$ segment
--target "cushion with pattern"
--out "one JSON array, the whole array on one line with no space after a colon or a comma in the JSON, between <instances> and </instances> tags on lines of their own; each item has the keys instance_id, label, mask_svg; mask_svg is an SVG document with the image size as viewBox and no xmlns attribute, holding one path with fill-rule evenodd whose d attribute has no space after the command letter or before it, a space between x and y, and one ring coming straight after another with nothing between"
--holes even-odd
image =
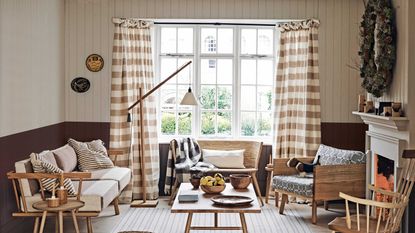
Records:
<instances>
[{"instance_id":1,"label":"cushion with pattern","mask_svg":"<svg viewBox=\"0 0 415 233\"><path fill-rule=\"evenodd\" d=\"M106 149L102 140L96 140L89 142L80 142L70 138L67 143L75 150L78 158L78 169L81 171L85 171L101 169L110 168L114 167L113 163L109 157Z\"/></svg>"}]
</instances>

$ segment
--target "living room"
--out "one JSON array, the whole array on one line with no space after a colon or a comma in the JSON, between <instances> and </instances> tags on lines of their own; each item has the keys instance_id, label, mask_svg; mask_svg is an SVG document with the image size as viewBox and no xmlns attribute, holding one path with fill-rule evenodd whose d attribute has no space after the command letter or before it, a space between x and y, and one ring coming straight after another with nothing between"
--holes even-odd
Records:
<instances>
[{"instance_id":1,"label":"living room","mask_svg":"<svg viewBox=\"0 0 415 233\"><path fill-rule=\"evenodd\" d=\"M1 185L0 232L55 231L60 227L66 232L76 232L76 224L81 232L165 232L200 231L196 226L209 225L208 231L234 232L228 225L249 232L351 232L333 229L339 224L348 229L348 211L352 212L352 230L356 226L356 214L366 217L366 206L355 209L356 201L368 199L383 186L392 186L387 192L400 193L400 175L413 168L409 166L415 146L415 93L409 90L415 83L409 76L415 72L414 39L415 1L404 0L150 0L0 0L0 181ZM25 166L35 167L29 156L37 157L45 151L56 160L61 172L46 172L62 183L72 179L76 191L84 179L83 191L92 191L94 168L81 169L82 148L89 146L98 142L98 151L110 156L99 157L114 171L101 175L115 196L107 199L97 196L100 205L97 209L82 196L73 198L86 206L64 211L61 225L58 212L49 212L44 219L42 210L36 209L31 188L22 196L28 173L39 179L41 172L17 171ZM219 157L213 174L192 174L204 184L217 173L223 174L226 188L221 194L234 194L229 174L242 173L248 174L251 206L247 209L236 207L240 212L221 207L201 213L182 206L178 199L189 178L176 178L181 156L202 156L203 163L215 151L243 150L240 162L234 160L225 165L226 159ZM415 203L409 193L399 210L388 210L399 215L390 231L415 232ZM284 190L278 177L292 176L308 180L310 194ZM348 161L346 165L339 165L332 154L348 154L356 160L356 154L364 156L364 162ZM74 172L60 162L67 149L76 157ZM212 198L199 188L199 202L185 205L213 205ZM383 170L378 165L385 165L386 182L381 184L375 171ZM40 194L39 183L36 191L40 201L50 200L51 190ZM398 201L375 199L385 207ZM182 151L184 144L195 151ZM372 210L372 217L377 220L378 212ZM359 229L366 232L365 221ZM214 183L220 186L221 175ZM367 187L374 183L376 191Z\"/></svg>"}]
</instances>

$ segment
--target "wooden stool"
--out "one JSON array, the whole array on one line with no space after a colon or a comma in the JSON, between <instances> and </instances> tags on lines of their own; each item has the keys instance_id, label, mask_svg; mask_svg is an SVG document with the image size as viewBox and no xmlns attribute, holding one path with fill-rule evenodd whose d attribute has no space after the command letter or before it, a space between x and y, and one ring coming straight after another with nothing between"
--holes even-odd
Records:
<instances>
[{"instance_id":1,"label":"wooden stool","mask_svg":"<svg viewBox=\"0 0 415 233\"><path fill-rule=\"evenodd\" d=\"M82 201L74 200L68 200L68 202L57 207L48 207L47 201L43 201L37 202L33 204L33 208L38 210L43 211L39 233L43 233L45 222L47 215L48 212L52 212L57 213L57 221L59 228L59 233L63 233L63 212L71 212L72 217L76 233L79 233L79 229L75 213L76 210L84 206L86 204ZM35 229L36 233L37 229ZM37 228L36 225L35 228Z\"/></svg>"}]
</instances>

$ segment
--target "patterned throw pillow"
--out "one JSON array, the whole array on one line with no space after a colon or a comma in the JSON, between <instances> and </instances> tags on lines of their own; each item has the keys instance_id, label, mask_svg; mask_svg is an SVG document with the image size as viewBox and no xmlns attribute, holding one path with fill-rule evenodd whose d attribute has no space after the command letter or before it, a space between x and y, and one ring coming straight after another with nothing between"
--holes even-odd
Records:
<instances>
[{"instance_id":1,"label":"patterned throw pillow","mask_svg":"<svg viewBox=\"0 0 415 233\"><path fill-rule=\"evenodd\" d=\"M366 157L364 153L360 151L348 150L339 149L321 144L318 150L316 155L320 156L319 163L320 161L320 165L337 165L358 164L362 164L366 163Z\"/></svg>"},{"instance_id":2,"label":"patterned throw pillow","mask_svg":"<svg viewBox=\"0 0 415 233\"><path fill-rule=\"evenodd\" d=\"M78 157L78 167L80 171L86 171L100 169L111 168L115 166L108 156L106 148L104 147L104 143L100 140L96 140L89 142L79 142L73 139L69 139L68 144L73 147Z\"/></svg>"},{"instance_id":3,"label":"patterned throw pillow","mask_svg":"<svg viewBox=\"0 0 415 233\"><path fill-rule=\"evenodd\" d=\"M63 173L63 170L62 170L55 165L47 161L43 160L42 161L43 154L46 152L43 152L39 154L33 153L30 156L30 157L34 173L50 173L48 174L57 173ZM50 178L42 178L40 181L45 190L52 192L54 186L56 189L59 185L59 183L58 179ZM70 178L65 178L64 181L64 186L67 190L69 195L75 195L76 193L75 188Z\"/></svg>"}]
</instances>

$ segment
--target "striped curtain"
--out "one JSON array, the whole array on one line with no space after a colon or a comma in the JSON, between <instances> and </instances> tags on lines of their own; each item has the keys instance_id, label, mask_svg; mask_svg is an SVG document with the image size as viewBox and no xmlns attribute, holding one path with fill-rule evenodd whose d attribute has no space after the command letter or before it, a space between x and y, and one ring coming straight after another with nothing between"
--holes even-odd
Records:
<instances>
[{"instance_id":1,"label":"striped curtain","mask_svg":"<svg viewBox=\"0 0 415 233\"><path fill-rule=\"evenodd\" d=\"M320 94L318 60L318 31L319 21L312 19L306 21L285 23L276 26L281 32L280 37L279 54L279 58L276 79L275 94L274 128L273 152L275 157L282 158L309 156L314 156L320 143Z\"/></svg>"},{"instance_id":2,"label":"striped curtain","mask_svg":"<svg viewBox=\"0 0 415 233\"><path fill-rule=\"evenodd\" d=\"M143 87L143 95L149 91L154 85L153 64L151 46L151 23L145 21L134 19L114 19L115 28L114 37L113 48L110 115L111 124L110 129L110 149L122 149L130 152L118 158L119 166L129 167L133 172L132 182L127 186L120 198L122 202L130 202L131 200L142 199L142 185L140 161L138 144L140 136L139 117L140 117L138 105L130 111L132 113L133 119L131 123L127 123L127 108L139 99L139 87ZM158 146L156 104L154 96L149 96L143 101L144 141L144 155L146 178L145 184L147 189L147 199L154 199L158 198L159 165L159 151Z\"/></svg>"}]
</instances>

